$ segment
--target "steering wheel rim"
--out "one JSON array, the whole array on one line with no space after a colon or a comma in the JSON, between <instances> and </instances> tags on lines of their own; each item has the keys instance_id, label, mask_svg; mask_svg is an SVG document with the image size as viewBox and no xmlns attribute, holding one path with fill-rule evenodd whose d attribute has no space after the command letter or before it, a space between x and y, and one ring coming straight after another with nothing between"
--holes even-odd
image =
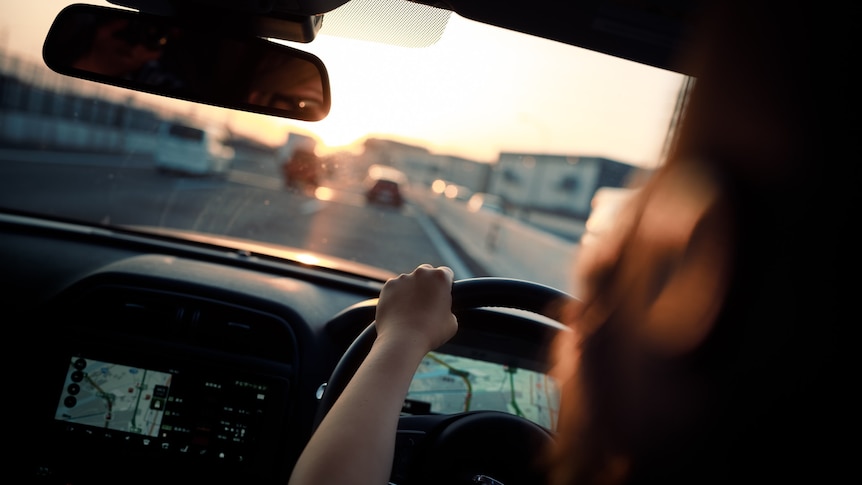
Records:
<instances>
[{"instance_id":1,"label":"steering wheel rim","mask_svg":"<svg viewBox=\"0 0 862 485\"><path fill-rule=\"evenodd\" d=\"M417 446L414 440L408 438L411 458L402 467L411 469L410 475L420 475L425 479L439 482L444 475L450 484L455 476L458 482L471 483L472 476L467 477L493 461L508 467L504 472L513 477L512 460L499 460L500 455L493 447L506 442L507 452L519 456L552 443L553 435L550 431L524 418L498 411L472 411L453 415L413 416L401 419L406 428L423 430L422 446ZM558 289L546 285L518 279L494 277L479 277L454 281L452 291L452 310L457 316L461 311L485 307L500 307L527 311L559 321L566 306L578 300ZM375 323L373 320L356 338L347 349L335 367L321 397L314 425L314 430L329 411L369 351L376 337ZM530 483L536 483L537 472L532 463L524 463L523 467ZM451 450L469 450L474 463L469 464L454 458L461 454ZM442 467L428 464L442 460L451 465ZM410 483L420 483L412 479L406 479ZM507 485L517 482L502 481ZM463 324L459 318L459 331ZM423 456L416 458L417 453Z\"/></svg>"},{"instance_id":2,"label":"steering wheel rim","mask_svg":"<svg viewBox=\"0 0 862 485\"><path fill-rule=\"evenodd\" d=\"M574 297L558 289L538 283L519 279L496 277L479 277L454 281L452 288L452 310L456 315L463 310L482 307L501 307L529 311L559 321L564 306L577 301ZM354 340L345 352L334 369L319 402L317 415L314 424L315 429L332 406L370 350L376 336L375 322L373 320Z\"/></svg>"}]
</instances>

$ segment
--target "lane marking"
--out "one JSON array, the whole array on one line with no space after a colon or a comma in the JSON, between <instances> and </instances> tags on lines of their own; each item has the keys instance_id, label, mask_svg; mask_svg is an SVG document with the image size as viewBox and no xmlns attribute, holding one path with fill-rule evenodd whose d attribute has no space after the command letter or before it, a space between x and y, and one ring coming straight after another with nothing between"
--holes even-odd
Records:
<instances>
[{"instance_id":1,"label":"lane marking","mask_svg":"<svg viewBox=\"0 0 862 485\"><path fill-rule=\"evenodd\" d=\"M472 272L454 250L443 235L432 221L421 210L415 210L416 216L419 223L432 243L441 255L446 265L452 269L455 275L455 279L462 279L471 278L475 276Z\"/></svg>"}]
</instances>

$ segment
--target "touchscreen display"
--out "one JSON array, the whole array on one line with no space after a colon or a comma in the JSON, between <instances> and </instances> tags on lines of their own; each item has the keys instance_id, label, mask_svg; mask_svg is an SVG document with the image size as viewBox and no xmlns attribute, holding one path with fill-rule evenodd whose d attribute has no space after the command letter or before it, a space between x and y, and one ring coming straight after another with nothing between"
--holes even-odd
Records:
<instances>
[{"instance_id":1,"label":"touchscreen display","mask_svg":"<svg viewBox=\"0 0 862 485\"><path fill-rule=\"evenodd\" d=\"M78 424L148 436L157 436L160 431L170 390L172 375L168 373L77 357L73 357L70 363L64 387L55 416L57 420L73 422Z\"/></svg>"},{"instance_id":2,"label":"touchscreen display","mask_svg":"<svg viewBox=\"0 0 862 485\"><path fill-rule=\"evenodd\" d=\"M75 353L68 361L65 377L54 414L54 421L71 443L79 443L84 439L102 443L108 450L133 448L213 460L247 466L262 455L279 435L278 427L285 405L287 383L285 379L268 375L241 373L224 366L209 366L187 361L169 363L166 355L162 366L135 365L133 357L121 363Z\"/></svg>"}]
</instances>

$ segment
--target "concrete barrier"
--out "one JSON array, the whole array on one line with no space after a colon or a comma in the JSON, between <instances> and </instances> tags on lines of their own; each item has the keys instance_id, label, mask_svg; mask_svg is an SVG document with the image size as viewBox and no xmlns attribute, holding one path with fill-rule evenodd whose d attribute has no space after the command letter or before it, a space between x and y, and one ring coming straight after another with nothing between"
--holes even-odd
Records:
<instances>
[{"instance_id":1,"label":"concrete barrier","mask_svg":"<svg viewBox=\"0 0 862 485\"><path fill-rule=\"evenodd\" d=\"M464 202L436 195L424 188L411 188L410 200L418 205L439 225L441 229L471 257L492 275L531 280L566 291L575 296L579 295L579 289L572 278L573 270L579 247L577 243L536 227L526 222L498 213L486 210L470 211Z\"/></svg>"}]
</instances>

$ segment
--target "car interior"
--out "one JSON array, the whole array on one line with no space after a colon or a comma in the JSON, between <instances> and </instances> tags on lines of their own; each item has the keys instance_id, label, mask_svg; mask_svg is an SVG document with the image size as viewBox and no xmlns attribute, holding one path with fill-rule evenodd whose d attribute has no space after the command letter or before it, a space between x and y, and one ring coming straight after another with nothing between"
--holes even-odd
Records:
<instances>
[{"instance_id":1,"label":"car interior","mask_svg":"<svg viewBox=\"0 0 862 485\"><path fill-rule=\"evenodd\" d=\"M284 192L282 184L230 171L211 180L200 174L176 179L190 194L202 193L207 184L256 184L272 193L258 198L190 200L188 228L172 224L168 208L182 209L170 191L156 202L96 189L122 180L133 185L128 171L113 171L88 190L70 191L61 181L74 179L71 166L58 162L87 150L46 150L59 161L30 163L35 180L11 162L2 162L0 282L12 360L24 362L10 388L15 432L13 463L26 484L246 483L283 485L313 431L343 389L373 341L376 300L385 281L401 271L383 264L406 246L416 245L416 254L433 254L414 240L417 230L389 229L380 221L397 215L383 206L369 219L305 219L303 210L327 214L326 196ZM311 129L340 110L340 86L370 74L357 64L351 73L310 52L330 35L419 50L439 37L446 19L453 17L646 66L686 78L680 56L688 47L699 1L540 0L524 3L486 0L296 0L292 2L239 0L113 0L92 5L78 3L50 13L51 29L41 30L40 61L58 78L75 78L96 91L111 88L273 119L294 120ZM489 476L506 485L540 483L544 477L530 460L531 452L553 439L559 391L548 378L547 347L557 334L570 330L559 322L566 307L579 301L576 289L551 281L540 281L529 274L482 269L482 258L506 246L504 219L518 213L518 205L494 193L507 210L470 212L495 223L493 246L485 236L476 254L441 222L433 232L467 262L457 267L452 306L460 324L457 335L423 362L399 422L391 484L470 483L465 477ZM184 38L187 50L175 51L170 75L131 76L74 61L86 48L83 27L113 22L139 24L137 35L158 46ZM244 204L256 204L258 219L243 220L245 235L218 233L203 215L239 213ZM439 198L417 202L411 185L400 218L421 210L438 217L447 210L430 208ZM376 262L352 256L367 252L356 234L372 233L382 250ZM279 242L252 238L269 226L290 225L291 239ZM147 210L147 217L114 221L114 208ZM325 225L350 227L351 234L314 238ZM328 251L338 238L356 243L347 256ZM39 199L56 188L57 193L82 201L80 205ZM570 248L575 238L558 229L550 245ZM522 130L543 133L549 129L522 116ZM93 156L83 170L98 173L101 158ZM12 79L4 73L3 96L10 98ZM495 401L481 398L493 380ZM291 91L284 79L309 81ZM557 220L535 218L531 223L551 227ZM3 138L0 149L23 152ZM429 171L427 181L454 177ZM134 170L137 158L127 155L122 163ZM361 182L367 167L358 165L356 180ZM51 185L38 185L37 177L50 177ZM537 263L522 251L527 266Z\"/></svg>"}]
</instances>

